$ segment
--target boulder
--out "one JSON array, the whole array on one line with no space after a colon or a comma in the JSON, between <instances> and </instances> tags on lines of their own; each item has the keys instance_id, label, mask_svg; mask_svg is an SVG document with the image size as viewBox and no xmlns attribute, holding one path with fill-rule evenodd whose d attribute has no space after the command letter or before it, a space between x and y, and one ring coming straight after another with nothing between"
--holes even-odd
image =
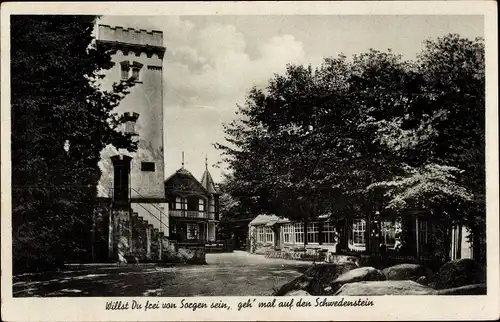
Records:
<instances>
[{"instance_id":1,"label":"boulder","mask_svg":"<svg viewBox=\"0 0 500 322\"><path fill-rule=\"evenodd\" d=\"M362 267L353 269L341 275L331 283L332 289L335 293L341 286L345 284L350 283L365 281L382 281L386 279L383 273L379 270L372 267Z\"/></svg>"},{"instance_id":2,"label":"boulder","mask_svg":"<svg viewBox=\"0 0 500 322\"><path fill-rule=\"evenodd\" d=\"M309 296L312 295L307 292L308 291L300 290L291 290L284 295L287 296Z\"/></svg>"},{"instance_id":3,"label":"boulder","mask_svg":"<svg viewBox=\"0 0 500 322\"><path fill-rule=\"evenodd\" d=\"M273 296L282 296L293 290L304 290L313 295L321 295L330 294L331 289L328 289L329 284L343 274L357 267L355 263L341 263L337 264L329 263L324 263L320 264L316 264L309 267L302 275L287 283L281 286L278 290L274 292Z\"/></svg>"},{"instance_id":4,"label":"boulder","mask_svg":"<svg viewBox=\"0 0 500 322\"><path fill-rule=\"evenodd\" d=\"M429 278L426 276L422 276L420 277L415 281L418 283L422 285L428 286L427 285L429 284Z\"/></svg>"},{"instance_id":5,"label":"boulder","mask_svg":"<svg viewBox=\"0 0 500 322\"><path fill-rule=\"evenodd\" d=\"M436 291L438 295L486 295L486 284L476 284L472 285L468 285L459 287L440 290Z\"/></svg>"},{"instance_id":6,"label":"boulder","mask_svg":"<svg viewBox=\"0 0 500 322\"><path fill-rule=\"evenodd\" d=\"M409 280L401 281L389 280L391 281L368 281L349 283L343 285L335 294L337 296L366 296L389 295L434 295L437 291L431 288Z\"/></svg>"},{"instance_id":7,"label":"boulder","mask_svg":"<svg viewBox=\"0 0 500 322\"><path fill-rule=\"evenodd\" d=\"M400 264L386 268L382 271L386 278L386 280L410 280L417 281L420 277L424 276L429 277L432 275L432 271L429 269L417 264Z\"/></svg>"},{"instance_id":8,"label":"boulder","mask_svg":"<svg viewBox=\"0 0 500 322\"><path fill-rule=\"evenodd\" d=\"M436 289L447 289L476 284L484 284L486 281L486 271L483 265L471 259L460 259L445 263L433 277L429 285Z\"/></svg>"},{"instance_id":9,"label":"boulder","mask_svg":"<svg viewBox=\"0 0 500 322\"><path fill-rule=\"evenodd\" d=\"M304 290L309 289L309 285L311 284L312 278L308 277L304 275L302 275L284 284L276 290L273 292L273 296L283 296L287 294L289 292L295 290Z\"/></svg>"}]
</instances>

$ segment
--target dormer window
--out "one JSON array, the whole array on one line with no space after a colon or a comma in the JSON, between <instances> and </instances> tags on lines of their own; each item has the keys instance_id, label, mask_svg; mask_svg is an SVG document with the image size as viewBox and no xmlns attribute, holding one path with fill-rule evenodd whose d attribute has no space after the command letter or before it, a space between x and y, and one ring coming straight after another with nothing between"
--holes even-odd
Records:
<instances>
[{"instance_id":1,"label":"dormer window","mask_svg":"<svg viewBox=\"0 0 500 322\"><path fill-rule=\"evenodd\" d=\"M124 114L124 122L125 120L124 132L128 134L136 134L136 128L135 128L137 120L139 116L139 114L137 113L128 113L128 112Z\"/></svg>"}]
</instances>

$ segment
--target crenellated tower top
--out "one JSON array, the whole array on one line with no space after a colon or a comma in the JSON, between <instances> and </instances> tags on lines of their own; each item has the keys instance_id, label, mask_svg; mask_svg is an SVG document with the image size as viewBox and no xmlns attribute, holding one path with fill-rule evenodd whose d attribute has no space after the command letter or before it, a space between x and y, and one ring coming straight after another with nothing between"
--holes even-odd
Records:
<instances>
[{"instance_id":1,"label":"crenellated tower top","mask_svg":"<svg viewBox=\"0 0 500 322\"><path fill-rule=\"evenodd\" d=\"M120 26L112 27L108 25L98 25L97 41L102 45L106 45L112 49L118 49L124 51L124 53L133 52L138 56L142 53L146 53L149 58L155 53L161 60L163 57L165 52L165 48L163 44L163 31L152 30L150 31L143 29L125 28Z\"/></svg>"}]
</instances>

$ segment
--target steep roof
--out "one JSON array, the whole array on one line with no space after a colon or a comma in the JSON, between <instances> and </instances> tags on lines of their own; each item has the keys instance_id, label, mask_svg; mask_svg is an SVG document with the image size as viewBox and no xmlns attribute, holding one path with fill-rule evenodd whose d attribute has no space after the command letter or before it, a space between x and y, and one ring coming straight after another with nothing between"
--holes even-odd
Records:
<instances>
[{"instance_id":1,"label":"steep roof","mask_svg":"<svg viewBox=\"0 0 500 322\"><path fill-rule=\"evenodd\" d=\"M210 193L212 194L216 194L217 192L215 188L215 185L211 175L207 168L203 174L201 181L202 186Z\"/></svg>"},{"instance_id":2,"label":"steep roof","mask_svg":"<svg viewBox=\"0 0 500 322\"><path fill-rule=\"evenodd\" d=\"M168 194L178 194L176 193L185 194L195 194L208 195L208 191L204 187L189 171L184 168L181 168L165 180L165 192Z\"/></svg>"}]
</instances>

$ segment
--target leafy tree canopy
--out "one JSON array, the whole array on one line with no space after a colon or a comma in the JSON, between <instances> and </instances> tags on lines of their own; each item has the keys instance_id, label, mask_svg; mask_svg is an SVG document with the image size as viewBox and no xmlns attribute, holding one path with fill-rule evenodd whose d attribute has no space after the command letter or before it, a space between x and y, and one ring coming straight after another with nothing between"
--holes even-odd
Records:
<instances>
[{"instance_id":1,"label":"leafy tree canopy","mask_svg":"<svg viewBox=\"0 0 500 322\"><path fill-rule=\"evenodd\" d=\"M344 56L326 58L321 66L314 70L310 67L288 65L285 74L272 77L265 89L254 88L249 92L246 103L238 108L238 118L225 126L226 142L215 145L224 155L231 172L225 184L228 192L239 204L250 212L274 213L295 220L309 220L326 213L333 213L338 217L375 210L400 212L411 207L425 208L434 215L449 218L456 222L483 223L485 210L481 211L484 189L484 47L482 39L467 40L454 33L441 38L426 41L422 51L416 60L408 61L390 51L384 52L371 50L348 59Z\"/></svg>"},{"instance_id":2,"label":"leafy tree canopy","mask_svg":"<svg viewBox=\"0 0 500 322\"><path fill-rule=\"evenodd\" d=\"M82 258L80 251L90 239L90 219L96 196L96 186L100 177L99 162L101 149L110 144L135 150L136 146L131 137L117 131L117 127L122 121L122 117L112 112L127 92L130 83L116 84L111 91L105 92L99 89L99 81L103 76L102 72L112 66L110 53L96 47L93 38L94 16L48 15L19 15L11 17L11 77L12 145L13 227L14 269L41 269L45 265L59 265L71 255Z\"/></svg>"}]
</instances>

